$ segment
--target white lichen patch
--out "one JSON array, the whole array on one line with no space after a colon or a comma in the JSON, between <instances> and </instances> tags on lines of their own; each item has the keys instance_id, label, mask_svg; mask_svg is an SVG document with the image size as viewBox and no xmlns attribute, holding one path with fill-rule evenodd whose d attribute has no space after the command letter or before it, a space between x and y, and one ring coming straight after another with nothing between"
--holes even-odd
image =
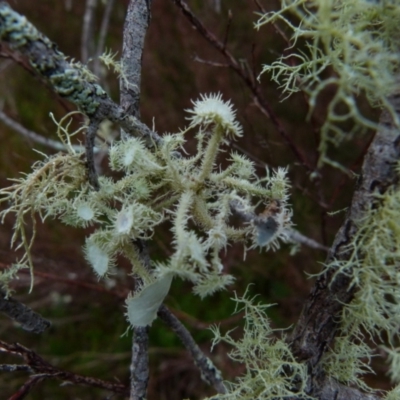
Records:
<instances>
[{"instance_id":1,"label":"white lichen patch","mask_svg":"<svg viewBox=\"0 0 400 400\"><path fill-rule=\"evenodd\" d=\"M172 282L172 274L166 274L155 282L144 287L136 294L129 297L126 301L127 311L126 315L129 322L132 327L143 327L151 325L154 320L156 319L158 310L168 293Z\"/></svg>"},{"instance_id":2,"label":"white lichen patch","mask_svg":"<svg viewBox=\"0 0 400 400\"><path fill-rule=\"evenodd\" d=\"M108 273L111 261L110 257L108 253L102 249L95 243L88 242L86 245L86 250L85 255L87 260L90 264L94 270L97 276L102 277Z\"/></svg>"},{"instance_id":3,"label":"white lichen patch","mask_svg":"<svg viewBox=\"0 0 400 400\"><path fill-rule=\"evenodd\" d=\"M128 208L123 208L117 215L115 223L115 227L117 234L129 234L133 226L133 213L131 207L126 207Z\"/></svg>"},{"instance_id":4,"label":"white lichen patch","mask_svg":"<svg viewBox=\"0 0 400 400\"><path fill-rule=\"evenodd\" d=\"M229 102L224 102L220 93L201 96L201 99L192 102L194 106L193 109L185 110L189 113L194 115L188 118L192 127L199 126L207 127L210 125L220 125L227 135L234 137L241 137L243 132L241 125L236 120L235 112L233 109L233 105Z\"/></svg>"},{"instance_id":5,"label":"white lichen patch","mask_svg":"<svg viewBox=\"0 0 400 400\"><path fill-rule=\"evenodd\" d=\"M94 218L95 214L95 212L93 208L88 204L82 203L84 204L79 204L77 207L77 216L86 221L90 221Z\"/></svg>"}]
</instances>

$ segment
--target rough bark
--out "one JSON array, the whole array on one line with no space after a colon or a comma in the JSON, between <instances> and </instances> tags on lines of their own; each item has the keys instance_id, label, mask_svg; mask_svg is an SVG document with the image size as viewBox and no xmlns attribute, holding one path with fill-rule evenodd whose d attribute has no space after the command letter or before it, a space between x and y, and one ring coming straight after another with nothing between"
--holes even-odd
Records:
<instances>
[{"instance_id":1,"label":"rough bark","mask_svg":"<svg viewBox=\"0 0 400 400\"><path fill-rule=\"evenodd\" d=\"M5 291L0 290L0 311L8 316L12 319L21 324L22 329L35 333L41 333L45 330L50 326L50 322L24 304L16 300L11 297L6 297Z\"/></svg>"}]
</instances>

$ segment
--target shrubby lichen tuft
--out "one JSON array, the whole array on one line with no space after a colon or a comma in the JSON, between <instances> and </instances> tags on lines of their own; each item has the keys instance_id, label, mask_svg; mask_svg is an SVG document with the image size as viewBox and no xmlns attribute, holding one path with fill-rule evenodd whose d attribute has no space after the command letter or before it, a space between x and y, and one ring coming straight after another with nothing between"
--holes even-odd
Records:
<instances>
[{"instance_id":1,"label":"shrubby lichen tuft","mask_svg":"<svg viewBox=\"0 0 400 400\"><path fill-rule=\"evenodd\" d=\"M291 212L288 205L288 184L285 169L279 169L261 179L256 178L254 164L243 155L232 153L226 157L229 164L225 170L221 170L219 156L228 136L240 136L242 132L231 104L223 101L221 95L209 95L194 102L189 127L180 133L164 135L162 141L151 152L140 139L129 137L112 144L109 154L110 169L124 174L121 178L99 177L100 189L94 192L87 180L83 157L71 143L65 118L57 124L57 133L68 150L68 154L58 154L35 164L32 172L12 186L0 191L0 201L10 201L12 205L0 215L15 213L17 220L13 242L21 238L26 253L20 264L27 262L32 267L30 252L32 241L25 234L25 219L29 214L34 224L34 214L39 214L43 220L49 217L56 218L67 224L77 227L94 226L94 231L87 239L84 248L85 257L99 278L113 272L116 257L122 255L131 262L133 271L143 282L142 290L160 280L177 276L194 283L194 292L203 297L232 284L234 277L225 274L220 256L230 242L241 242L247 247L262 246L276 248L278 239L285 239L284 231L290 224ZM167 219L171 223L173 254L169 259L155 264L148 271L132 243L138 239L147 240L151 238L157 226ZM197 128L197 152L194 156L186 155L184 151L186 131ZM229 224L234 205L250 216L240 227ZM275 220L275 229L270 238L259 242L259 229ZM256 217L255 208L263 203L268 211L272 204L280 204L269 216Z\"/></svg>"},{"instance_id":2,"label":"shrubby lichen tuft","mask_svg":"<svg viewBox=\"0 0 400 400\"><path fill-rule=\"evenodd\" d=\"M244 375L238 378L235 383L225 382L228 390L226 394L219 394L209 399L250 400L265 400L294 398L313 399L305 393L306 382L308 377L306 364L300 363L296 360L284 338L277 338L277 331L271 328L266 310L270 305L255 304L254 299L249 299L246 294L242 297L235 296L236 312L244 311L244 319L245 323L243 337L237 340L233 339L229 332L223 336L216 326L212 329L215 336L213 345L223 341L234 347L229 355L233 360L246 366Z\"/></svg>"},{"instance_id":3,"label":"shrubby lichen tuft","mask_svg":"<svg viewBox=\"0 0 400 400\"><path fill-rule=\"evenodd\" d=\"M320 154L320 165L325 162L338 165L327 157L327 150L329 142L337 145L357 131L368 128L377 129L377 122L364 114L358 105L358 95L365 94L372 106L381 107L389 111L398 127L399 119L393 107L387 99L397 81L396 74L400 66L400 30L399 25L400 5L397 0L374 1L360 0L281 0L281 10L267 13L261 16L255 27L259 28L266 23L283 23L293 32L291 40L294 46L304 40L306 45L303 51L290 51L271 64L264 66L262 73L268 72L288 96L302 89L309 94L310 114L318 103L318 96L328 87L335 90L328 106L325 120L321 129ZM353 129L343 129L343 122L353 122Z\"/></svg>"}]
</instances>

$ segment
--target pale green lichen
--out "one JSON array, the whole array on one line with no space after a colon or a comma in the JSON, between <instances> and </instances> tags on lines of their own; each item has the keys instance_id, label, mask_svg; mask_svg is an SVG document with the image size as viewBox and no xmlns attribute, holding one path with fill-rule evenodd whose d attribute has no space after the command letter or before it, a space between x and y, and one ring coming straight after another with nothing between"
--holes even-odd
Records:
<instances>
[{"instance_id":1,"label":"pale green lichen","mask_svg":"<svg viewBox=\"0 0 400 400\"><path fill-rule=\"evenodd\" d=\"M235 296L236 312L244 311L244 319L245 323L243 337L237 340L233 339L229 332L223 336L217 327L212 329L215 336L213 345L222 341L231 345L233 349L229 354L232 359L246 367L244 375L240 376L234 383L226 382L226 386L228 390L226 394L219 394L209 399L250 400L265 400L294 398L303 399L313 399L305 393L306 384L308 376L306 364L297 362L285 340L284 335L280 338L276 337L278 332L270 327L269 319L265 310L271 306L267 305L255 304L254 299L249 299L246 294L242 297Z\"/></svg>"},{"instance_id":2,"label":"pale green lichen","mask_svg":"<svg viewBox=\"0 0 400 400\"><path fill-rule=\"evenodd\" d=\"M286 240L285 229L290 226L291 212L288 205L288 193L287 170L281 168L261 179L256 178L254 164L244 156L233 153L227 156L229 163L226 169L222 171L218 157L227 138L242 135L242 129L237 121L231 104L223 102L220 94L205 96L195 102L190 119L190 125L184 132L164 135L160 144L151 151L137 138L127 138L112 144L109 154L110 168L124 174L118 181L107 177L99 177L100 189L93 192L88 181L82 155L71 143L71 136L68 132L69 123L65 117L57 125L57 132L68 153L55 155L35 164L32 173L21 179L14 186L0 190L0 201L10 201L12 205L0 214L4 218L9 212L17 215L13 243L20 239L25 249L25 255L20 264L26 262L32 267L30 252L34 236L29 240L25 231L25 220L28 215L34 224L34 215L38 213L42 220L51 217L76 227L94 226L95 230L87 239L84 247L85 257L100 278L114 271L116 257L122 255L131 262L134 274L141 278L144 291L146 286L163 280L165 276L177 276L191 281L194 285L194 292L203 297L232 284L234 277L225 274L220 252L226 251L229 242L241 242L247 247L261 246L277 248L278 239ZM174 252L168 260L145 267L142 260L132 244L135 240L147 240L151 238L157 226L165 220L170 220ZM243 211L256 218L254 209L262 203L267 209L273 204L279 204L279 210L270 214L268 221L275 220L273 235L261 244L257 239L260 229L265 229L261 217L256 224L252 220L237 227L231 226L232 201ZM184 156L185 135L187 130L197 129L197 153L193 156Z\"/></svg>"},{"instance_id":3,"label":"pale green lichen","mask_svg":"<svg viewBox=\"0 0 400 400\"><path fill-rule=\"evenodd\" d=\"M399 26L400 4L398 0L371 1L365 0L281 0L281 10L262 15L257 24L257 28L268 23L284 23L293 33L291 39L293 47L278 60L269 65L264 66L263 73L268 72L287 95L303 89L309 94L310 114L314 110L323 91L329 87L334 89L334 94L328 105L325 121L321 128L320 155L320 165L325 162L337 165L327 157L328 144L332 143L336 145L351 137L354 132L368 128L377 129L377 122L363 113L358 104L358 96L365 94L371 105L381 107L389 111L398 126L399 121L394 109L387 99L397 81L396 74L400 65L400 30ZM295 51L296 45L304 40L306 45L304 49ZM354 123L351 130L344 122Z\"/></svg>"},{"instance_id":4,"label":"pale green lichen","mask_svg":"<svg viewBox=\"0 0 400 400\"><path fill-rule=\"evenodd\" d=\"M0 5L0 38L6 40L11 43L13 48L18 48L27 45L28 43L36 40L42 36L27 20L25 17L20 15L12 10L7 3L3 2ZM49 46L51 44L49 40L48 42Z\"/></svg>"},{"instance_id":5,"label":"pale green lichen","mask_svg":"<svg viewBox=\"0 0 400 400\"><path fill-rule=\"evenodd\" d=\"M326 355L324 361L325 367L333 377L345 383L354 382L366 391L367 387L359 378L362 374L369 371L368 358L374 353L366 347L365 335L369 335L375 342L394 346L399 341L400 323L400 268L400 189L396 187L389 190L383 195L376 194L371 201L371 206L363 218L355 222L357 226L357 232L344 250L350 254L346 261L333 260L326 268L335 268L335 274L344 274L350 277L350 284L355 290L354 299L348 304L344 306L341 321L341 329L333 348ZM397 381L400 374L400 366L399 357L396 349L386 349L389 354L390 367L389 372L393 380ZM341 367L342 360L347 360Z\"/></svg>"},{"instance_id":6,"label":"pale green lichen","mask_svg":"<svg viewBox=\"0 0 400 400\"><path fill-rule=\"evenodd\" d=\"M390 391L386 393L382 400L398 400L400 397L400 385L398 385L395 387Z\"/></svg>"},{"instance_id":7,"label":"pale green lichen","mask_svg":"<svg viewBox=\"0 0 400 400\"><path fill-rule=\"evenodd\" d=\"M20 15L9 7L7 3L2 2L0 5L0 39L8 43L11 48L20 50L28 55L30 63L41 75L49 79L55 91L73 102L88 115L94 115L100 104L96 97L105 95L105 91L98 85L93 82L93 75L89 74L87 68L77 63L68 63L66 58L61 52L57 50L54 44L37 30L26 18Z\"/></svg>"},{"instance_id":8,"label":"pale green lichen","mask_svg":"<svg viewBox=\"0 0 400 400\"><path fill-rule=\"evenodd\" d=\"M127 309L127 313L126 313L128 320L132 326L142 327L151 325L154 320L161 305L169 291L172 280L172 275L166 275L152 283L149 284L140 290L136 296L129 296L126 301Z\"/></svg>"},{"instance_id":9,"label":"pale green lichen","mask_svg":"<svg viewBox=\"0 0 400 400\"><path fill-rule=\"evenodd\" d=\"M336 337L333 347L325 353L321 361L325 371L328 376L346 385L354 385L360 388L364 391L368 392L373 390L362 380L362 375L369 373L374 373L369 364L371 360L371 349L365 342L365 338L357 332L359 336L348 334Z\"/></svg>"}]
</instances>

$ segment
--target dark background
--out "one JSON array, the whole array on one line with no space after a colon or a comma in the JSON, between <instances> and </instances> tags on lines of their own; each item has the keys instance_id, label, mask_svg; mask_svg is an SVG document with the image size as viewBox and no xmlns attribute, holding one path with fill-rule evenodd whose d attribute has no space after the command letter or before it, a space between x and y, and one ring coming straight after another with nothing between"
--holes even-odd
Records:
<instances>
[{"instance_id":1,"label":"dark background","mask_svg":"<svg viewBox=\"0 0 400 400\"><path fill-rule=\"evenodd\" d=\"M340 171L329 167L321 168L318 179L310 179L311 169L305 168L293 154L273 123L260 112L248 87L230 68L209 64L226 63L222 56L206 42L181 14L172 1L153 0L153 14L144 49L141 95L141 112L143 121L160 133L176 132L187 124L184 110L191 107L191 100L199 97L200 93L221 92L225 100L231 99L244 130L244 136L233 144L236 150L244 152L256 163L259 175L263 176L266 167L288 166L292 185L291 200L295 229L329 247L344 216L343 212L330 216L329 212L341 210L349 205L356 180ZM29 272L21 272L13 287L16 298L26 303L52 321L52 327L42 335L29 334L0 314L0 338L10 342L16 341L35 350L48 361L61 368L107 380L117 380L128 383L131 348L131 332L121 336L129 328L124 316L124 299L133 286L129 266L121 260L119 272L108 281L98 281L84 260L81 248L87 232L63 226L59 222L50 220L39 225L33 252L36 276L33 293L29 294ZM240 338L241 315L232 316L234 305L230 299L234 290L242 295L251 282L250 294L259 294L259 302L277 304L268 311L274 327L286 328L295 323L313 281L306 275L319 273L325 253L302 246L295 255L289 255L293 245L284 245L276 252L250 251L244 261L242 246L229 247L223 259L225 270L237 277L233 288L202 300L191 293L190 285L175 279L166 303L190 330L203 350L209 354L212 334L207 328L212 324L220 324L223 331L239 326L233 334ZM217 10L215 0L194 0L187 2L206 26L222 40L230 23L227 47L244 66L258 75L263 64L274 62L287 45L272 25L255 31L257 4L249 0L221 1L221 11ZM74 107L56 97L32 72L24 59L15 62L3 56L0 60L0 99L5 112L26 127L44 136L56 139L55 127L49 116L49 111L59 118ZM150 330L151 375L148 399L198 399L213 393L202 381L197 370L173 333L157 320ZM23 14L70 57L79 60L85 2L76 0L14 0L9 4ZM260 90L297 148L314 169L317 159L318 131L324 116L324 105L331 94L328 90L319 100L320 104L310 121L306 121L307 97L301 92L284 101L280 91L265 73L260 79ZM30 171L30 164L42 157L32 149L48 152L53 151L26 140L0 122L0 183L3 187L11 184L6 180ZM60 387L58 382L45 381L38 385L28 399L87 399L110 398L105 391L73 386ZM329 151L330 155L351 171L357 172L372 134L368 133ZM121 54L121 39L127 1L115 1L106 47ZM10 248L13 220L8 217L0 228L0 268L7 269L18 255ZM243 367L229 360L227 346L222 344L213 349L212 358L227 380L239 375ZM172 251L168 226L163 227L149 244L153 260L166 258ZM24 373L1 373L0 378L0 399L7 398L26 380ZM110 72L103 81L113 99L118 102L118 79ZM96 16L96 35L99 28L104 7L99 4ZM261 1L266 9L278 8L277 1ZM370 379L369 384L383 386L378 377ZM19 361L0 355L0 363ZM194 150L193 142L188 140L188 151Z\"/></svg>"}]
</instances>

